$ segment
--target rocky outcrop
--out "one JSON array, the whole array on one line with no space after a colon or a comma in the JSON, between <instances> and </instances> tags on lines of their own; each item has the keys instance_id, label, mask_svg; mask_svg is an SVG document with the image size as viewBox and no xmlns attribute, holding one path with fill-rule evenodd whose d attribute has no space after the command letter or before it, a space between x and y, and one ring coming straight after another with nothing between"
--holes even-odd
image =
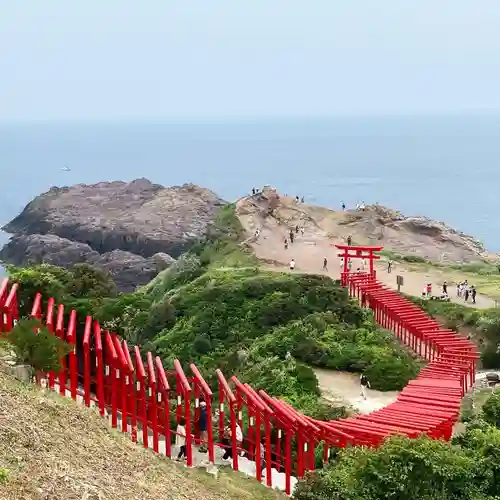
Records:
<instances>
[{"instance_id":1,"label":"rocky outcrop","mask_svg":"<svg viewBox=\"0 0 500 500\"><path fill-rule=\"evenodd\" d=\"M146 283L158 272L204 237L208 227L215 219L218 210L225 202L210 190L191 184L166 188L142 178L128 183L120 181L104 182L91 185L80 184L67 187L55 187L31 201L18 216L6 225L2 230L15 235L0 253L0 260L22 266L29 263L46 262L68 268L78 262L89 262L108 270L122 289Z\"/></svg>"},{"instance_id":2,"label":"rocky outcrop","mask_svg":"<svg viewBox=\"0 0 500 500\"><path fill-rule=\"evenodd\" d=\"M0 260L18 266L24 266L45 263L70 269L75 264L84 262L107 271L112 277L121 291L133 291L138 286L146 284L160 272L170 266L175 260L169 255L160 253L147 258L128 252L120 250L116 250L102 254L95 251L86 244L72 241L53 235L17 235L13 236L0 252Z\"/></svg>"},{"instance_id":3,"label":"rocky outcrop","mask_svg":"<svg viewBox=\"0 0 500 500\"><path fill-rule=\"evenodd\" d=\"M424 217L417 216L407 217L397 211L378 205L370 205L361 210L336 211L306 203L298 202L294 197L280 196L273 188L266 188L260 193L240 199L236 204L236 212L244 228L252 235L257 229L261 230L260 247L266 243L278 248L290 230L298 226L304 229L306 239L312 248L324 248L325 256L332 243L346 241L349 236L357 244L384 246L385 250L408 256L417 256L434 262L453 263L473 263L487 260L498 261L498 256L488 253L479 241L440 222ZM278 259L272 252L265 258Z\"/></svg>"},{"instance_id":4,"label":"rocky outcrop","mask_svg":"<svg viewBox=\"0 0 500 500\"><path fill-rule=\"evenodd\" d=\"M138 179L129 183L118 181L90 185L80 184L64 188L53 187L47 192L37 197L26 206L22 213L6 225L3 230L11 234L53 234L69 240L87 244L100 254L118 249L149 257L157 253L166 253L176 258L204 236L208 225L214 220L219 206L224 203L213 191L191 184L165 188L146 179Z\"/></svg>"}]
</instances>

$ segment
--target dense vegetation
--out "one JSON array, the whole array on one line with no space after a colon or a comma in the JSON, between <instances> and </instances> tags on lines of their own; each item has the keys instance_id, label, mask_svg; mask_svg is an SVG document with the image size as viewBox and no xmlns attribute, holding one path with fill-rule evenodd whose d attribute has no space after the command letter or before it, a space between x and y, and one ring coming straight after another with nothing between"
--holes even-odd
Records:
<instances>
[{"instance_id":1,"label":"dense vegetation","mask_svg":"<svg viewBox=\"0 0 500 500\"><path fill-rule=\"evenodd\" d=\"M443 323L447 327L471 336L478 346L481 352L481 360L483 368L490 369L495 369L500 368L500 308L482 309L477 309L454 303L408 297L411 300L418 305L431 316L436 318Z\"/></svg>"},{"instance_id":2,"label":"dense vegetation","mask_svg":"<svg viewBox=\"0 0 500 500\"><path fill-rule=\"evenodd\" d=\"M57 302L65 304L67 313L74 308L79 312L80 331L87 315L92 315L106 328L116 331L130 342L161 356L168 367L176 357L186 364L195 362L209 381L217 367L273 395L286 398L303 411L318 418L335 418L340 412L321 402L317 380L311 368L315 366L348 371L365 371L374 389L387 390L401 389L418 371L418 362L406 351L397 345L391 335L376 326L368 310L360 309L337 283L326 277L267 272L257 269L253 256L241 246L242 230L232 206L223 208L204 240L146 286L134 293L120 294L109 276L85 264L75 265L71 271L43 265L21 269L8 267L9 276L21 283L19 301L24 316L29 313L34 295L38 290L46 298L53 295Z\"/></svg>"},{"instance_id":3,"label":"dense vegetation","mask_svg":"<svg viewBox=\"0 0 500 500\"><path fill-rule=\"evenodd\" d=\"M380 500L390 498L402 500L498 500L500 496L500 390L492 394L487 391L476 393L478 401L488 394L485 403L476 407L464 431L453 438L452 442L437 441L422 437L417 440L394 436L377 449L355 447L343 450L322 470L307 476L305 480L300 482L294 496L295 500Z\"/></svg>"}]
</instances>

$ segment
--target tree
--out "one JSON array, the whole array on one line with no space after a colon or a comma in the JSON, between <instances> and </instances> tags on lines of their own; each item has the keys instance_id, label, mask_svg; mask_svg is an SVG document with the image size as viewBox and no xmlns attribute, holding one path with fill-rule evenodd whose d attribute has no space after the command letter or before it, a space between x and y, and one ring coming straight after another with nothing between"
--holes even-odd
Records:
<instances>
[{"instance_id":1,"label":"tree","mask_svg":"<svg viewBox=\"0 0 500 500\"><path fill-rule=\"evenodd\" d=\"M42 264L24 268L7 265L7 271L10 279L20 284L17 295L20 312L21 316L28 316L31 312L34 298L37 292L41 293L44 300L53 297L57 302L61 302L63 298L67 284L71 278L71 273L64 269L54 266L46 264Z\"/></svg>"},{"instance_id":2,"label":"tree","mask_svg":"<svg viewBox=\"0 0 500 500\"><path fill-rule=\"evenodd\" d=\"M71 345L55 336L36 319L21 319L7 336L7 340L11 345L15 353L17 358L21 363L30 365L37 371L47 372L52 371L56 372L61 370L61 359L71 351Z\"/></svg>"},{"instance_id":3,"label":"tree","mask_svg":"<svg viewBox=\"0 0 500 500\"><path fill-rule=\"evenodd\" d=\"M65 288L65 292L69 295L75 298L114 297L118 294L116 285L112 278L104 271L85 263L81 263L73 266L70 278Z\"/></svg>"}]
</instances>

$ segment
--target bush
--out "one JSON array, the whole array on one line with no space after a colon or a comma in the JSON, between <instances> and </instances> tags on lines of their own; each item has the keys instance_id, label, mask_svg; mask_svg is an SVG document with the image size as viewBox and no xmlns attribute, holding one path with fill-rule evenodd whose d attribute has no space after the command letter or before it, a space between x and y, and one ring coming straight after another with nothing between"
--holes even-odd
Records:
<instances>
[{"instance_id":1,"label":"bush","mask_svg":"<svg viewBox=\"0 0 500 500\"><path fill-rule=\"evenodd\" d=\"M7 338L20 362L32 366L35 370L44 372L53 371L57 372L61 370L61 359L69 353L72 349L70 345L52 334L52 333L37 320L33 319L18 321L16 326L12 329Z\"/></svg>"},{"instance_id":2,"label":"bush","mask_svg":"<svg viewBox=\"0 0 500 500\"><path fill-rule=\"evenodd\" d=\"M448 500L456 499L469 500L484 498L477 495L488 490L488 482L484 481L483 471L480 461L463 450L455 448L444 442L431 440L425 437L414 439L396 437L388 439L380 448L355 447L341 451L337 459L323 470L309 475L298 484L294 496L295 500L385 500L389 499Z\"/></svg>"},{"instance_id":3,"label":"bush","mask_svg":"<svg viewBox=\"0 0 500 500\"><path fill-rule=\"evenodd\" d=\"M482 408L482 416L485 421L490 424L496 427L500 427L500 391L495 391L487 400L484 404Z\"/></svg>"}]
</instances>

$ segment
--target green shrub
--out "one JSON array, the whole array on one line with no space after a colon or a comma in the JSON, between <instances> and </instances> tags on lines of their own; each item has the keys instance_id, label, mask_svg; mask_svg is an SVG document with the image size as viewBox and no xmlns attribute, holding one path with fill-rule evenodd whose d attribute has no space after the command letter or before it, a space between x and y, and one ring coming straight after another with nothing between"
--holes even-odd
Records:
<instances>
[{"instance_id":1,"label":"green shrub","mask_svg":"<svg viewBox=\"0 0 500 500\"><path fill-rule=\"evenodd\" d=\"M10 475L8 470L2 467L0 467L0 485L4 485L8 482L9 478Z\"/></svg>"},{"instance_id":2,"label":"green shrub","mask_svg":"<svg viewBox=\"0 0 500 500\"><path fill-rule=\"evenodd\" d=\"M484 421L496 427L500 427L500 391L495 391L487 400L484 404L482 408L482 416Z\"/></svg>"},{"instance_id":3,"label":"green shrub","mask_svg":"<svg viewBox=\"0 0 500 500\"><path fill-rule=\"evenodd\" d=\"M68 354L72 349L70 345L62 340L55 336L37 320L33 319L25 319L19 321L9 334L7 338L13 349L19 362L30 365L37 371L41 371L45 372L52 371L58 372L61 368L61 358Z\"/></svg>"},{"instance_id":4,"label":"green shrub","mask_svg":"<svg viewBox=\"0 0 500 500\"><path fill-rule=\"evenodd\" d=\"M391 498L405 500L415 499L422 500L475 500L487 498L478 493L488 493L492 478L485 479L485 475L481 460L469 455L466 451L455 448L444 442L431 440L427 438L411 439L395 437L389 439L381 446L377 448L354 447L341 451L336 459L324 469L308 475L298 484L294 496L295 500L386 500Z\"/></svg>"}]
</instances>

